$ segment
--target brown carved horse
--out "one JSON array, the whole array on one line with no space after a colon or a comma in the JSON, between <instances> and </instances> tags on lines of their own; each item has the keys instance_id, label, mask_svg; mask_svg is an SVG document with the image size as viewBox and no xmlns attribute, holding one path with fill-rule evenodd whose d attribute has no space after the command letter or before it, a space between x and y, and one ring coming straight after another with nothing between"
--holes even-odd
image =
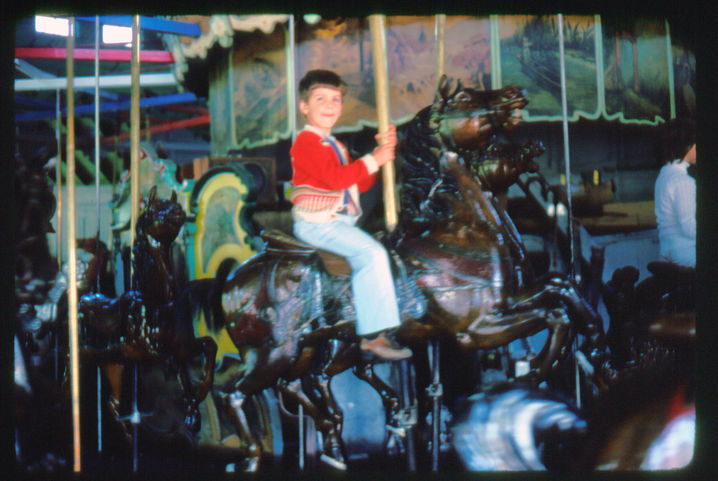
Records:
<instances>
[{"instance_id":1,"label":"brown carved horse","mask_svg":"<svg viewBox=\"0 0 718 481\"><path fill-rule=\"evenodd\" d=\"M177 313L176 306L179 296L170 259L170 247L183 225L185 214L174 193L170 199L157 199L155 186L150 192L144 209L138 217L134 247L132 289L115 298L109 298L102 294L85 295L79 302L79 317L83 330L82 353L93 362L105 365L123 365L130 362L145 362L149 361L166 363L178 373L187 405L185 424L190 431L196 432L200 427L199 404L207 395L213 380L216 343L209 337L195 338L192 324ZM188 366L199 355L203 357L201 378L197 386L193 385ZM117 395L118 387L113 385L113 395ZM111 377L118 380L117 373Z\"/></svg>"},{"instance_id":2,"label":"brown carved horse","mask_svg":"<svg viewBox=\"0 0 718 481\"><path fill-rule=\"evenodd\" d=\"M463 164L461 154L486 147L496 129L515 129L519 119L513 112L528 103L521 90L511 86L499 91L481 92L458 85L453 93L444 77L433 104L420 112L405 130L402 150L402 206L399 227L383 239L395 260L395 273L403 323L397 337L407 342L420 342L448 335L468 350L493 348L547 329L551 332L543 349L531 362L532 374L537 380L546 377L565 352L576 330L586 335L588 357L594 361L603 336L600 318L578 293L573 282L556 273L541 284L529 288L531 277L518 233L506 213ZM323 434L325 453L342 462L342 414L328 386L332 376L351 368L378 391L384 404L387 423L395 423L399 405L397 394L385 384L361 358L353 325L354 316L345 261L277 232L264 232L265 249L217 281L221 284L221 313L215 321L225 327L243 359L243 367L220 386L234 415L248 456L258 456L258 447L242 414L241 405L247 397L273 385L302 405ZM492 176L498 186L519 169L531 170L531 155L523 155L514 167L483 171L486 179ZM523 149L530 154L533 144Z\"/></svg>"}]
</instances>

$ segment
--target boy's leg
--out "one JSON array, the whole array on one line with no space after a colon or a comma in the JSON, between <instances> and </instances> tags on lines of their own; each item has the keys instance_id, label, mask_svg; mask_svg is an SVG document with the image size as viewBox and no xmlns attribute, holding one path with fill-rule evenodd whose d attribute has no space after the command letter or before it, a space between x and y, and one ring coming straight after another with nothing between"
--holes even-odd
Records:
<instances>
[{"instance_id":1,"label":"boy's leg","mask_svg":"<svg viewBox=\"0 0 718 481\"><path fill-rule=\"evenodd\" d=\"M301 240L320 248L346 257L352 268L352 286L357 314L357 334L361 336L400 326L400 319L388 255L383 245L354 224L351 218L344 216L339 216L338 220L328 223L311 223L297 220L294 225L294 233Z\"/></svg>"}]
</instances>

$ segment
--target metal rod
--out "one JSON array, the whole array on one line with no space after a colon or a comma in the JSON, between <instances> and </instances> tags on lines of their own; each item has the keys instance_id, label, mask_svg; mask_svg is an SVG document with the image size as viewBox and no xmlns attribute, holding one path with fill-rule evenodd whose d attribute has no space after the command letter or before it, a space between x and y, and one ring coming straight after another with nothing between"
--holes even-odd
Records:
<instances>
[{"instance_id":1,"label":"metal rod","mask_svg":"<svg viewBox=\"0 0 718 481\"><path fill-rule=\"evenodd\" d=\"M570 176L571 171L570 164L568 125L566 88L565 67L564 40L563 29L563 15L558 13L559 50L560 56L561 92L562 108L564 149L566 185L567 209L567 231L569 238L569 275L572 280L577 281L576 272L576 261L572 203L572 198ZM580 374L578 364L575 357L578 341L575 337L572 346L574 357L575 381L575 394L577 407L581 409Z\"/></svg>"},{"instance_id":2,"label":"metal rod","mask_svg":"<svg viewBox=\"0 0 718 481\"><path fill-rule=\"evenodd\" d=\"M56 127L55 131L57 146L56 164L55 168L56 178L56 255L59 272L62 272L62 231L62 172L61 165L62 161L61 148L61 126L62 122L61 107L61 96L59 88L56 92ZM56 329L54 335L55 352L54 353L54 375L55 381L59 381L59 340L58 329ZM53 319L57 319L57 305L53 306Z\"/></svg>"},{"instance_id":3,"label":"metal rod","mask_svg":"<svg viewBox=\"0 0 718 481\"><path fill-rule=\"evenodd\" d=\"M575 256L573 216L572 205L572 197L570 177L571 172L570 161L567 106L565 68L564 42L563 27L563 18L562 14L558 14L558 22L560 61L561 91L562 112L563 126L564 156L565 161L564 166L566 179L567 215L567 231L569 238L569 255L570 259L569 268L569 275L574 281L576 276L575 267Z\"/></svg>"},{"instance_id":4,"label":"metal rod","mask_svg":"<svg viewBox=\"0 0 718 481\"><path fill-rule=\"evenodd\" d=\"M375 89L378 123L378 131L381 136L381 142L384 143L384 137L389 128L390 119L389 110L389 86L386 54L385 21L384 15L375 14L369 16L371 36L375 84ZM397 226L398 218L396 200L394 162L382 165L383 193L386 229L391 231Z\"/></svg>"},{"instance_id":5,"label":"metal rod","mask_svg":"<svg viewBox=\"0 0 718 481\"><path fill-rule=\"evenodd\" d=\"M99 255L100 214L100 130L99 125L100 121L99 72L99 50L100 34L99 17L97 15L95 25L95 98L95 124L94 128L95 134L94 142L95 152L95 185L96 207L96 219L97 223L96 236L96 255ZM96 292L100 293L100 271L98 268L96 280Z\"/></svg>"},{"instance_id":6,"label":"metal rod","mask_svg":"<svg viewBox=\"0 0 718 481\"><path fill-rule=\"evenodd\" d=\"M295 31L295 19L293 14L289 16L289 22L286 58L287 56L287 86L289 121L289 129L291 134L292 143L296 137L297 130L296 93L296 60Z\"/></svg>"},{"instance_id":7,"label":"metal rod","mask_svg":"<svg viewBox=\"0 0 718 481\"><path fill-rule=\"evenodd\" d=\"M413 408L411 401L412 397L410 377L411 375L408 361L404 360L400 362L400 373L403 407L406 413L410 415ZM407 469L412 472L417 470L416 459L416 452L415 445L413 419L405 425L406 441L407 463Z\"/></svg>"},{"instance_id":8,"label":"metal rod","mask_svg":"<svg viewBox=\"0 0 718 481\"><path fill-rule=\"evenodd\" d=\"M72 52L74 45L74 19L70 18L67 45L68 56L66 63L68 84L67 91L68 116L67 121L67 180L68 214L68 278L69 289L68 293L70 361L71 365L71 388L73 431L73 472L81 472L81 446L80 413L79 360L78 317L78 306L76 240L76 210L75 187L75 140L74 117L74 92L72 82L74 71Z\"/></svg>"},{"instance_id":9,"label":"metal rod","mask_svg":"<svg viewBox=\"0 0 718 481\"><path fill-rule=\"evenodd\" d=\"M298 455L299 459L299 470L303 471L305 467L305 428L303 406L301 403L298 406L298 427L299 451Z\"/></svg>"},{"instance_id":10,"label":"metal rod","mask_svg":"<svg viewBox=\"0 0 718 481\"><path fill-rule=\"evenodd\" d=\"M133 410L131 420L133 428L133 472L138 472L139 454L138 432L139 430L140 415L138 407L138 372L139 368L137 363L134 363L133 370L133 381L132 394Z\"/></svg>"},{"instance_id":11,"label":"metal rod","mask_svg":"<svg viewBox=\"0 0 718 481\"><path fill-rule=\"evenodd\" d=\"M441 399L440 369L439 348L438 340L434 339L430 343L432 378L431 394L433 403L432 408L432 471L437 472L439 467L440 435Z\"/></svg>"},{"instance_id":12,"label":"metal rod","mask_svg":"<svg viewBox=\"0 0 718 481\"><path fill-rule=\"evenodd\" d=\"M131 158L130 174L131 178L131 214L130 237L130 246L134 246L136 222L139 212L139 160L140 150L139 146L140 138L140 110L139 106L140 88L139 80L140 66L139 60L140 46L140 34L139 15L134 15L132 25L132 50L131 73L132 78L131 89L130 126ZM130 278L132 279L132 269Z\"/></svg>"},{"instance_id":13,"label":"metal rod","mask_svg":"<svg viewBox=\"0 0 718 481\"><path fill-rule=\"evenodd\" d=\"M59 88L56 92L56 133L57 151L56 174L56 186L57 190L56 195L57 202L56 211L57 219L56 223L57 249L57 257L58 267L61 271L63 258L62 247L62 179L61 130L62 120L61 107L61 94Z\"/></svg>"},{"instance_id":14,"label":"metal rod","mask_svg":"<svg viewBox=\"0 0 718 481\"><path fill-rule=\"evenodd\" d=\"M96 15L95 22L95 118L95 159L96 213L97 224L96 239L96 256L99 255L100 229L100 192L99 188L100 180L99 176L100 168L100 146L99 141L100 137L99 126L100 119L99 114L100 99L99 78L100 38L100 32L99 17ZM101 369L98 365L96 368L96 380L97 384L96 391L97 413L97 447L98 453L102 453L102 394ZM98 269L96 280L96 292L100 293L100 269Z\"/></svg>"},{"instance_id":15,"label":"metal rod","mask_svg":"<svg viewBox=\"0 0 718 481\"><path fill-rule=\"evenodd\" d=\"M98 437L97 442L97 447L98 453L102 453L102 392L101 373L101 369L98 365L96 368L96 378L97 386L96 390L97 412L97 433Z\"/></svg>"}]
</instances>

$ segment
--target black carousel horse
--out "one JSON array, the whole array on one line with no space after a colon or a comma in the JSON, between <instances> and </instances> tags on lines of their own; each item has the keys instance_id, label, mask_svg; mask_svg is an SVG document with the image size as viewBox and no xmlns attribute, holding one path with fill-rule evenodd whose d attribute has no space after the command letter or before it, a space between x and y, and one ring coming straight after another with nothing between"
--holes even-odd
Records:
<instances>
[{"instance_id":1,"label":"black carousel horse","mask_svg":"<svg viewBox=\"0 0 718 481\"><path fill-rule=\"evenodd\" d=\"M486 147L496 129L514 129L520 120L513 112L527 104L522 91L511 86L499 91L481 92L458 85L453 94L444 78L433 104L420 112L407 128L401 149L402 207L398 229L382 237L392 256L403 323L396 334L401 341L415 344L447 335L467 350L495 348L546 329L550 334L541 352L530 361L530 377L537 381L547 377L564 355L575 333L580 332L587 338L582 348L587 358L597 364L602 361L603 333L600 318L578 293L574 282L557 273L534 285L518 233L500 204L482 189L481 178L500 186L522 169L532 170L531 153L543 151L537 144L527 144L502 160L500 168L480 170L479 181L464 164L462 156ZM342 414L328 386L332 376L350 368L379 392L384 406L387 423L396 426L400 402L395 391L374 373L371 364L362 360L353 326L354 315L346 260L302 243L280 232L264 231L265 249L229 272L216 278L215 327L224 327L238 350L243 363L220 387L237 422L247 456L259 457L259 446L242 414L242 403L250 396L272 386L302 405L323 434L325 453L342 463Z\"/></svg>"},{"instance_id":2,"label":"black carousel horse","mask_svg":"<svg viewBox=\"0 0 718 481\"><path fill-rule=\"evenodd\" d=\"M132 288L114 299L98 293L81 296L78 312L82 333L81 352L84 359L105 366L114 366L113 373L105 371L110 377L114 396L118 396L122 373L122 366L129 363L158 362L166 364L178 374L187 405L185 423L190 432L198 432L200 425L199 404L206 396L212 386L217 346L213 339L207 337L195 338L192 322L181 316L177 306L181 298L170 259L170 247L184 224L185 214L174 193L170 199L157 199L155 186L150 191L144 209L137 218L133 265ZM192 363L201 355L201 373L199 382L194 386L190 370ZM112 409L116 412L117 406L113 404Z\"/></svg>"}]
</instances>

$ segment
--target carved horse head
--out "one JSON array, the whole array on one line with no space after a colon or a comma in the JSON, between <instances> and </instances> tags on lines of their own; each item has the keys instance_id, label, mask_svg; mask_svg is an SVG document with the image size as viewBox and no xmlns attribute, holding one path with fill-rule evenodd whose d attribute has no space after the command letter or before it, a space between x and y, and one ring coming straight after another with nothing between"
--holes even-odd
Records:
<instances>
[{"instance_id":1,"label":"carved horse head","mask_svg":"<svg viewBox=\"0 0 718 481\"><path fill-rule=\"evenodd\" d=\"M498 129L513 130L520 122L519 110L528 104L525 90L511 85L498 90L481 91L466 87L458 80L454 91L450 93L451 85L446 76L442 76L432 108L432 120L441 136L442 143L451 150L473 150L486 146L492 133Z\"/></svg>"},{"instance_id":2,"label":"carved horse head","mask_svg":"<svg viewBox=\"0 0 718 481\"><path fill-rule=\"evenodd\" d=\"M182 207L177 201L177 193L173 191L170 199L161 199L157 198L157 187L153 186L149 193L144 212L138 219L138 229L141 227L146 235L150 236L157 242L164 246L169 246L176 238L185 221L186 215Z\"/></svg>"}]
</instances>

